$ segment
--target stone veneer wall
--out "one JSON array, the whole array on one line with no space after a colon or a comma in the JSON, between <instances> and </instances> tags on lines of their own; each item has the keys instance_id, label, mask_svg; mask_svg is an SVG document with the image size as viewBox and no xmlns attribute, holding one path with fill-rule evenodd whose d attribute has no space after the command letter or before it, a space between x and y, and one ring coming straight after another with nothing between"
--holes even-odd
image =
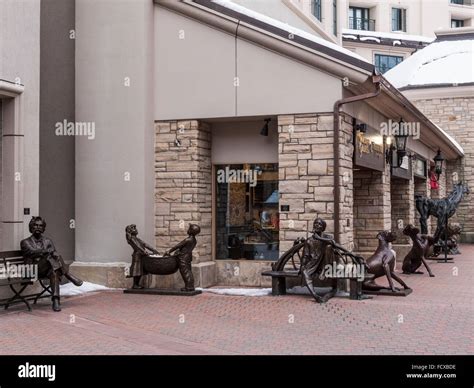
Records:
<instances>
[{"instance_id":1,"label":"stone veneer wall","mask_svg":"<svg viewBox=\"0 0 474 388\"><path fill-rule=\"evenodd\" d=\"M197 237L198 244L193 253L193 270L196 286L207 286L215 284L215 265L212 261L212 232L211 227L212 195L211 134L209 125L203 122L193 120L191 121L171 121L155 123L155 173L156 180L155 203L155 225L156 247L161 252L166 250L187 236L186 232L189 223L195 223L201 226L201 232ZM157 279L169 287L180 287L182 283L179 273L164 279Z\"/></svg>"},{"instance_id":2,"label":"stone veneer wall","mask_svg":"<svg viewBox=\"0 0 474 388\"><path fill-rule=\"evenodd\" d=\"M379 231L391 229L391 205L390 203L391 191L389 167L387 165L384 172L366 169L354 170L354 239L356 252L365 255L372 254L378 245L378 240L375 238Z\"/></svg>"},{"instance_id":3,"label":"stone veneer wall","mask_svg":"<svg viewBox=\"0 0 474 388\"><path fill-rule=\"evenodd\" d=\"M287 213L280 211L280 253L284 252L292 246L294 240L299 237L305 237L312 231L312 223L316 217L322 217L327 223L327 232L332 234L334 230L334 184L333 180L334 168L333 145L333 114L306 114L304 115L284 115L278 116L279 149L279 180L280 206L289 205L290 209ZM341 243L351 249L353 244L352 221L352 125L347 125L344 119L341 128L341 174L340 178L344 185L341 189Z\"/></svg>"},{"instance_id":4,"label":"stone veneer wall","mask_svg":"<svg viewBox=\"0 0 474 388\"><path fill-rule=\"evenodd\" d=\"M451 180L450 176L454 171L455 166L460 179L466 181L472 193L474 188L474 99L465 97L456 97L454 98L445 98L421 99L413 101L416 106L430 119L444 129L460 143L465 152L465 157L457 164L448 164L447 174L448 178L448 191L451 191ZM457 216L454 220L460 222L463 228L463 241L474 242L474 217L471 216L474 212L474 195L470 194L460 205L457 212Z\"/></svg>"},{"instance_id":5,"label":"stone veneer wall","mask_svg":"<svg viewBox=\"0 0 474 388\"><path fill-rule=\"evenodd\" d=\"M430 183L429 179L424 180L422 179L415 179L414 182L414 195L421 195L430 199L431 195ZM419 214L415 206L414 215L414 225L421 230L421 226L419 220L420 215ZM432 233L431 232L431 223L428 223L428 234Z\"/></svg>"},{"instance_id":6,"label":"stone veneer wall","mask_svg":"<svg viewBox=\"0 0 474 388\"><path fill-rule=\"evenodd\" d=\"M414 224L415 220L415 199L414 201L415 189L413 179L409 180L392 177L391 182L391 222L393 231L397 231L398 236L397 237L396 244L406 244L410 242L410 237L403 235L403 228L408 224Z\"/></svg>"}]
</instances>

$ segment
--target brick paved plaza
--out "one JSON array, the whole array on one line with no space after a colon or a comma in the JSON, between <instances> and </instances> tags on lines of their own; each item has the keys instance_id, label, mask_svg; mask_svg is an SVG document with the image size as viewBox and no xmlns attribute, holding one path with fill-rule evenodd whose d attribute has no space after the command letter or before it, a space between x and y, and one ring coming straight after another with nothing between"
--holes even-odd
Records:
<instances>
[{"instance_id":1,"label":"brick paved plaza","mask_svg":"<svg viewBox=\"0 0 474 388\"><path fill-rule=\"evenodd\" d=\"M474 307L472 302L474 295L474 245L463 245L461 256L455 256L455 264L431 262L436 278L430 278L426 275L401 276L415 291L407 297L378 296L371 300L353 301L340 298L330 300L326 305L317 305L308 295L268 296L258 297L224 296L206 293L193 297L186 297L124 294L120 291L105 291L63 299L62 312L55 314L45 300L30 313L19 306L0 312L0 354L281 354L473 354Z\"/></svg>"}]
</instances>

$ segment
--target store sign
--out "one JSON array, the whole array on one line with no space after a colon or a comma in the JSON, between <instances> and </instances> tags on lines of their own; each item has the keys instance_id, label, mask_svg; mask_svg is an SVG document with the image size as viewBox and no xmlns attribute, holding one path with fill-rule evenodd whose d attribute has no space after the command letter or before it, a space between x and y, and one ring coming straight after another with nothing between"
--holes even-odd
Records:
<instances>
[{"instance_id":1,"label":"store sign","mask_svg":"<svg viewBox=\"0 0 474 388\"><path fill-rule=\"evenodd\" d=\"M381 136L374 131L368 131L365 133L357 132L355 140L355 147L354 164L361 167L364 167L379 171L384 171L385 164L384 153L384 148L382 144L375 143L374 139Z\"/></svg>"}]
</instances>

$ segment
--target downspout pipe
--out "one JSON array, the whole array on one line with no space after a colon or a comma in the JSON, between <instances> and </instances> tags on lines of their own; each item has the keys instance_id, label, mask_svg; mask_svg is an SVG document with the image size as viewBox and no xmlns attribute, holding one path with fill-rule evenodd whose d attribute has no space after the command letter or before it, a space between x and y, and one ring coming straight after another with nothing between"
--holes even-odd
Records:
<instances>
[{"instance_id":1,"label":"downspout pipe","mask_svg":"<svg viewBox=\"0 0 474 388\"><path fill-rule=\"evenodd\" d=\"M340 110L343 105L376 97L381 93L381 75L372 75L372 81L376 88L374 92L344 98L336 101L334 105L333 114L333 135L334 171L334 238L337 243L340 243L340 215L341 195L340 184L341 186L340 171Z\"/></svg>"}]
</instances>

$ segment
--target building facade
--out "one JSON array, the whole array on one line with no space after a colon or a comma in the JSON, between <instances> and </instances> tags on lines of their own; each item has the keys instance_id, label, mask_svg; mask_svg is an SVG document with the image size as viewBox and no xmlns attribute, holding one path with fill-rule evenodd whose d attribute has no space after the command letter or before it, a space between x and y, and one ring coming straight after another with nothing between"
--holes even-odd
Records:
<instances>
[{"instance_id":1,"label":"building facade","mask_svg":"<svg viewBox=\"0 0 474 388\"><path fill-rule=\"evenodd\" d=\"M458 164L451 166L447 176L452 183L462 181L467 184L471 191L474 186L473 168L474 162L474 144L473 137L474 129L472 113L474 99L474 27L463 27L455 30L451 29L438 31L436 40L424 50L414 55L405 62L387 73L387 78L402 90L403 94L408 98L428 117L435 123L446 130L453 138L462 143L465 154L464 158L460 159ZM457 222L462 226L462 240L466 242L474 242L474 226L472 214L474 207L474 201L471 194L462 201L456 214L452 221Z\"/></svg>"},{"instance_id":2,"label":"building facade","mask_svg":"<svg viewBox=\"0 0 474 388\"><path fill-rule=\"evenodd\" d=\"M433 40L436 30L474 26L474 6L471 0L399 0L392 2L373 0L366 1L354 0L233 0L233 2L306 30L311 30L312 33L339 44L359 54L375 65L377 69L382 73L392 68L418 50L423 48ZM295 15L299 15L299 24L292 24Z\"/></svg>"},{"instance_id":3,"label":"building facade","mask_svg":"<svg viewBox=\"0 0 474 388\"><path fill-rule=\"evenodd\" d=\"M65 170L68 179L47 175L45 188L64 197L73 188L74 213L53 194L41 196L41 164L25 166L40 180L28 178L29 194L47 202L34 208L29 201L14 202L14 209L21 213L22 229L16 236L3 234L4 248L14 249L27 233L25 226L31 215L42 214L48 221L48 233L55 242L66 241L62 234L72 232L74 241L58 251L72 249L73 271L85 280L114 287L130 285L124 271L130 264L131 251L125 240L125 225L136 224L141 238L154 244L161 253L185 236L187 224L196 222L201 228L192 268L198 287L218 285L265 286L270 284L259 275L300 237L306 237L316 216L327 220L327 232L347 248L366 255L373 252L379 230L400 228L415 221L414 193L429 194L428 175L438 148L453 166L464 156L463 148L421 112L362 57L303 29L237 5L206 1L180 2L137 0L117 3L76 0L72 7L74 22L63 26L69 40L74 31L74 60L59 71L57 80L75 78L69 92L74 94L73 116L66 108L56 112L41 103L50 115L38 131L25 126L24 141L33 143L28 152L44 159L63 149L48 138L58 136L57 123L73 120L74 164L64 163L60 154L49 160L56 164L45 171ZM390 140L393 134L380 132L384 125L402 121L416 125L406 142L409 155L393 166ZM149 286L180 287L181 278L176 276L146 278ZM29 9L38 17L61 17L62 13ZM45 103L64 102L64 96L51 90ZM2 174L2 193L12 188L9 175ZM441 176L443 190L450 189L444 172ZM29 81L18 89L24 93L32 88ZM9 151L2 144L2 167ZM41 209L58 209L55 214L44 214ZM12 84L12 74L0 75ZM84 126L94 131L78 133ZM42 157L43 147L53 147ZM22 160L22 154L14 151L14 157ZM399 246L408 246L401 236ZM7 112L2 97L2 112ZM10 124L4 118L2 128ZM30 215L22 214L30 206Z\"/></svg>"}]
</instances>

